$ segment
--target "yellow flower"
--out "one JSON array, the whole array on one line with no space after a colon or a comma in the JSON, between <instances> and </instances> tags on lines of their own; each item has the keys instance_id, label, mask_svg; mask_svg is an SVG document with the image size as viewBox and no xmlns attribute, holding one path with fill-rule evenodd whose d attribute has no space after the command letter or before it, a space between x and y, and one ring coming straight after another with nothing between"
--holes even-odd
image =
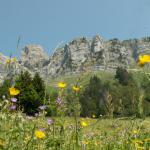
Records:
<instances>
[{"instance_id":1,"label":"yellow flower","mask_svg":"<svg viewBox=\"0 0 150 150\"><path fill-rule=\"evenodd\" d=\"M133 130L133 134L138 134L140 132L137 130Z\"/></svg>"},{"instance_id":2,"label":"yellow flower","mask_svg":"<svg viewBox=\"0 0 150 150\"><path fill-rule=\"evenodd\" d=\"M65 88L66 86L67 85L63 82L59 82L58 85L59 88Z\"/></svg>"},{"instance_id":3,"label":"yellow flower","mask_svg":"<svg viewBox=\"0 0 150 150\"><path fill-rule=\"evenodd\" d=\"M14 61L12 62L16 62L17 60L17 58L15 57L11 59Z\"/></svg>"},{"instance_id":4,"label":"yellow flower","mask_svg":"<svg viewBox=\"0 0 150 150\"><path fill-rule=\"evenodd\" d=\"M76 92L77 92L81 89L79 87L75 86L73 86L72 89Z\"/></svg>"},{"instance_id":5,"label":"yellow flower","mask_svg":"<svg viewBox=\"0 0 150 150\"><path fill-rule=\"evenodd\" d=\"M88 125L86 122L82 121L80 123L82 127L87 127Z\"/></svg>"},{"instance_id":6,"label":"yellow flower","mask_svg":"<svg viewBox=\"0 0 150 150\"><path fill-rule=\"evenodd\" d=\"M88 145L89 143L89 141L82 141L83 146L84 145Z\"/></svg>"},{"instance_id":7,"label":"yellow flower","mask_svg":"<svg viewBox=\"0 0 150 150\"><path fill-rule=\"evenodd\" d=\"M146 63L150 63L150 55L139 55L138 62L139 67L140 66L144 66Z\"/></svg>"},{"instance_id":8,"label":"yellow flower","mask_svg":"<svg viewBox=\"0 0 150 150\"><path fill-rule=\"evenodd\" d=\"M11 59L6 59L6 64L10 64L11 63Z\"/></svg>"},{"instance_id":9,"label":"yellow flower","mask_svg":"<svg viewBox=\"0 0 150 150\"><path fill-rule=\"evenodd\" d=\"M36 138L43 139L41 138L45 138L45 133L43 131L37 130L36 129L35 134Z\"/></svg>"},{"instance_id":10,"label":"yellow flower","mask_svg":"<svg viewBox=\"0 0 150 150\"><path fill-rule=\"evenodd\" d=\"M95 118L97 116L93 115L92 114L92 118Z\"/></svg>"},{"instance_id":11,"label":"yellow flower","mask_svg":"<svg viewBox=\"0 0 150 150\"><path fill-rule=\"evenodd\" d=\"M12 87L8 89L10 90L9 91L11 96L15 96L19 94L20 92L21 91L13 87Z\"/></svg>"}]
</instances>

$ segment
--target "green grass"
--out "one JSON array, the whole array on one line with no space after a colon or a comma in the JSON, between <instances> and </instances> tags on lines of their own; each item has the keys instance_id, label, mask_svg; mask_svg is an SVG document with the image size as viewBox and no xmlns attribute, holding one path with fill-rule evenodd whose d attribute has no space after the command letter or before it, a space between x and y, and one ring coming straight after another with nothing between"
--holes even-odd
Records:
<instances>
[{"instance_id":1,"label":"green grass","mask_svg":"<svg viewBox=\"0 0 150 150\"><path fill-rule=\"evenodd\" d=\"M93 71L95 72L89 71L91 72L86 72L78 74L66 75L62 75L54 78L53 76L53 78L49 78L48 83L48 87L56 87L58 82L63 81L70 85L73 84L75 84L80 78L80 84L84 85L83 86L87 84L91 76L95 75L99 77L104 81L106 80L110 80L110 81L114 78L115 74L115 70L114 72L106 71ZM133 73L136 74L140 74L138 73L142 71L141 68L135 68L136 67L129 69L128 70L128 71ZM147 72L149 72L150 70L149 68L142 68L142 69L146 71Z\"/></svg>"},{"instance_id":2,"label":"green grass","mask_svg":"<svg viewBox=\"0 0 150 150\"><path fill-rule=\"evenodd\" d=\"M110 82L113 77L114 79L114 73L112 72L113 73L101 71L96 71L98 72L86 72L82 74L78 74L68 75L61 76L54 78L49 78L48 82L47 83L48 89L54 89L52 88L57 87L57 83L61 81L62 81L68 84L69 85L73 85L77 83L77 81L78 81L80 85L85 86L87 84L88 84L89 81L92 76L96 75L96 76L101 78L103 80L110 80Z\"/></svg>"},{"instance_id":3,"label":"green grass","mask_svg":"<svg viewBox=\"0 0 150 150\"><path fill-rule=\"evenodd\" d=\"M47 123L48 118L44 117L44 111L41 116L35 117L29 117L24 114L20 112L9 112L8 108L4 109L0 110L0 149L9 150L150 150L150 118L141 119L133 118L123 118L109 119L102 116L96 119L92 118L80 118L66 117L62 114L64 110L58 108L60 117L54 117L50 118L55 122L49 126ZM77 83L78 80L80 85L84 86L89 83L91 76L96 75L102 79L102 81L111 81L114 77L114 73L100 71L93 73L94 72L75 75L71 75L48 79L50 80L47 83L47 89L51 92L56 89L58 82L63 81L70 87ZM36 137L35 132L38 130L45 134L45 137L40 139ZM85 126L81 125L84 121Z\"/></svg>"},{"instance_id":4,"label":"green grass","mask_svg":"<svg viewBox=\"0 0 150 150\"><path fill-rule=\"evenodd\" d=\"M54 120L54 124L50 125L47 124L47 118L43 116L38 117L34 118L30 118L19 112L17 113L4 113L0 112L0 149L15 150L75 150L131 150L142 149L149 150L150 146L150 118L142 119L125 118L111 119L106 119L102 117L97 119L85 118L78 118L77 127L74 118L64 117L51 118ZM40 130L42 129L45 134L45 138L41 139L36 138L35 133L34 135L35 130ZM81 121L85 122L87 125L86 127L82 127L80 124Z\"/></svg>"}]
</instances>

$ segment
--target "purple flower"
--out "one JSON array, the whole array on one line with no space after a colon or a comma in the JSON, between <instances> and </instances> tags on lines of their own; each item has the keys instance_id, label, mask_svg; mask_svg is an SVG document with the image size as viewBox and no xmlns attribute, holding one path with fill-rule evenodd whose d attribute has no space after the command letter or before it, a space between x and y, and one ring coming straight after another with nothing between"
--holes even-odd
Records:
<instances>
[{"instance_id":1,"label":"purple flower","mask_svg":"<svg viewBox=\"0 0 150 150\"><path fill-rule=\"evenodd\" d=\"M57 104L60 105L62 104L62 102L61 98L58 97L56 101Z\"/></svg>"},{"instance_id":2,"label":"purple flower","mask_svg":"<svg viewBox=\"0 0 150 150\"><path fill-rule=\"evenodd\" d=\"M40 106L39 107L40 110L45 110L46 108L46 106L44 105Z\"/></svg>"},{"instance_id":3,"label":"purple flower","mask_svg":"<svg viewBox=\"0 0 150 150\"><path fill-rule=\"evenodd\" d=\"M48 125L50 125L54 123L55 122L51 119L48 119L47 121Z\"/></svg>"},{"instance_id":4,"label":"purple flower","mask_svg":"<svg viewBox=\"0 0 150 150\"><path fill-rule=\"evenodd\" d=\"M8 108L11 110L16 110L16 105L13 105Z\"/></svg>"},{"instance_id":5,"label":"purple flower","mask_svg":"<svg viewBox=\"0 0 150 150\"><path fill-rule=\"evenodd\" d=\"M43 128L38 129L41 131L45 131L47 129Z\"/></svg>"},{"instance_id":6,"label":"purple flower","mask_svg":"<svg viewBox=\"0 0 150 150\"><path fill-rule=\"evenodd\" d=\"M15 102L17 102L17 98L11 98L11 102L17 103Z\"/></svg>"}]
</instances>

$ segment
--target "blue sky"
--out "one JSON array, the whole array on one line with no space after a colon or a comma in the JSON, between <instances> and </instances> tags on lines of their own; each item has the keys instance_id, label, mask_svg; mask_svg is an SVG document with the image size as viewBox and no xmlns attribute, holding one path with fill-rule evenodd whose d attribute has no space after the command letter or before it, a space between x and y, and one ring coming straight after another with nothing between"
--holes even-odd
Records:
<instances>
[{"instance_id":1,"label":"blue sky","mask_svg":"<svg viewBox=\"0 0 150 150\"><path fill-rule=\"evenodd\" d=\"M83 36L91 37L98 34L106 39L117 38L122 39L120 40L131 38L138 38L146 36L150 36L150 0L0 0L0 51L6 55L12 54L17 55L20 53L16 51L17 40L18 36L21 36L20 45L20 49L27 44L38 44L42 45L49 55L54 49L61 41L68 42L74 38L78 37Z\"/></svg>"}]
</instances>

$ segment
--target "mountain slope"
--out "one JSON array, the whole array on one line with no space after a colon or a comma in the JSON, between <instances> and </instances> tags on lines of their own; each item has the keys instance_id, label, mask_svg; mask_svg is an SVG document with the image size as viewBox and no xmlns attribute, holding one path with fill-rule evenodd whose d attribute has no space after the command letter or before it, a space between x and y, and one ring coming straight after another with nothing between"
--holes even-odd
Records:
<instances>
[{"instance_id":1,"label":"mountain slope","mask_svg":"<svg viewBox=\"0 0 150 150\"><path fill-rule=\"evenodd\" d=\"M56 76L68 74L75 74L88 71L94 71L101 70L114 71L118 66L122 66L128 68L136 63L139 54L150 54L150 37L139 39L133 39L121 41L117 40L119 39L106 40L101 37L97 35L90 39L85 37L77 38L68 43L63 46L58 48L54 51L53 55L49 56L45 53L44 49L39 45L28 45L23 48L21 57L15 64L15 73L19 73L22 70L28 70L32 74L39 72L43 78L48 78L51 76ZM0 57L0 77L1 81L8 73L6 60L9 58L1 54Z\"/></svg>"}]
</instances>

